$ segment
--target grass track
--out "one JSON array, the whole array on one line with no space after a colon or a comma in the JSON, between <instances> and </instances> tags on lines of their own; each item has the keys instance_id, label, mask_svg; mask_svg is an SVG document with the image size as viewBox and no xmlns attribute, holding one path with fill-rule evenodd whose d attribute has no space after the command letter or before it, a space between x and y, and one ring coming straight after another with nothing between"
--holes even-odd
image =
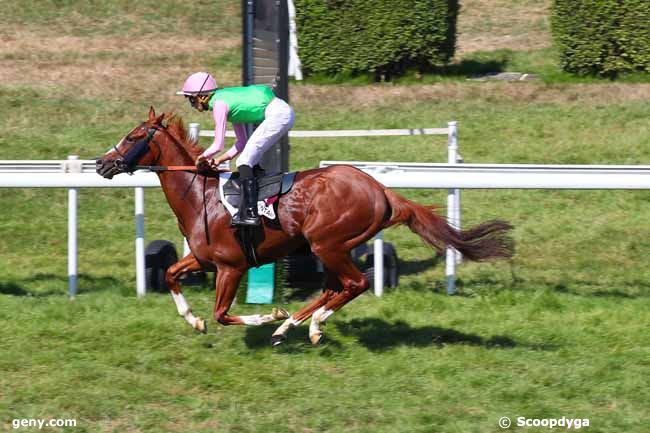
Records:
<instances>
[{"instance_id":1,"label":"grass track","mask_svg":"<svg viewBox=\"0 0 650 433\"><path fill-rule=\"evenodd\" d=\"M149 296L144 301L103 292L81 295L73 304L60 296L28 297L3 297L3 343L8 349L0 355L0 367L7 372L0 381L3 389L11 391L10 401L1 401L5 416L16 418L69 417L78 419L77 431L99 432L136 431L156 432L179 431L267 431L275 425L289 431L461 431L476 432L495 431L499 416L591 418L591 431L641 431L647 420L645 404L649 397L646 381L648 348L647 322L628 320L641 315L650 306L647 297L616 297L568 294L542 289L532 292L495 292L478 287L476 296L448 298L430 292L399 290L380 300L367 295L337 316L326 328L328 341L316 349L307 344L306 328L299 329L284 348L274 351L267 346L271 328L214 328L205 336L196 335L177 318L168 296ZM210 308L211 298L204 291L190 291L189 298L199 312ZM259 311L261 307L237 306L237 311Z\"/></svg>"}]
</instances>

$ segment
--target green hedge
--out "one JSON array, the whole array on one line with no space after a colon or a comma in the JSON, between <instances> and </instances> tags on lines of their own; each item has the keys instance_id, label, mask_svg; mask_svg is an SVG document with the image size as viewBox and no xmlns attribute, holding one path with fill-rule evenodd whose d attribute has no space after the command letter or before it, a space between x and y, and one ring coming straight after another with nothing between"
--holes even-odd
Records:
<instances>
[{"instance_id":1,"label":"green hedge","mask_svg":"<svg viewBox=\"0 0 650 433\"><path fill-rule=\"evenodd\" d=\"M650 0L554 0L552 16L552 28L555 41L560 50L562 69L569 72L586 75L601 75L614 77L623 72L641 71L650 72Z\"/></svg>"},{"instance_id":2,"label":"green hedge","mask_svg":"<svg viewBox=\"0 0 650 433\"><path fill-rule=\"evenodd\" d=\"M305 73L346 74L373 72L388 75L401 72L407 67L415 66L421 69L446 63L454 56L456 36L456 20L458 13L458 0L406 0L402 1L378 0L295 0L299 53Z\"/></svg>"}]
</instances>

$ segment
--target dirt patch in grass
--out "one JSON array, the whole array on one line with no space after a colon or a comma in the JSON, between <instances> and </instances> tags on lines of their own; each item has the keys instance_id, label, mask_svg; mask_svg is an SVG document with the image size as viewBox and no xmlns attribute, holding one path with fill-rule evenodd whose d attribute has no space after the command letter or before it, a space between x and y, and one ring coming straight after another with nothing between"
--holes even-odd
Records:
<instances>
[{"instance_id":1,"label":"dirt patch in grass","mask_svg":"<svg viewBox=\"0 0 650 433\"><path fill-rule=\"evenodd\" d=\"M165 94L171 97L188 74L195 71L213 69L211 63L216 56L227 53L242 44L240 38L229 38L221 40L215 45L214 41L204 38L117 38L101 36L82 37L70 36L59 36L51 38L42 38L33 33L25 32L16 35L0 37L0 81L6 86L27 86L58 95L73 93L77 96L113 99L166 99ZM222 85L238 84L240 73L232 68L214 71Z\"/></svg>"},{"instance_id":2,"label":"dirt patch in grass","mask_svg":"<svg viewBox=\"0 0 650 433\"><path fill-rule=\"evenodd\" d=\"M490 51L499 49L530 50L551 46L550 24L549 20L551 0L461 0L461 9L458 20L458 32L457 55L478 51Z\"/></svg>"},{"instance_id":3,"label":"dirt patch in grass","mask_svg":"<svg viewBox=\"0 0 650 433\"><path fill-rule=\"evenodd\" d=\"M241 37L231 37L223 39L219 39L218 43L208 38L199 38L187 36L173 38L157 37L140 37L136 38L97 36L84 37L64 35L48 37L32 32L21 31L10 35L0 35L0 54L22 53L31 51L55 54L63 52L75 52L81 54L92 54L104 52L123 53L144 53L176 52L187 54L206 53L218 54L237 47L241 45Z\"/></svg>"},{"instance_id":4,"label":"dirt patch in grass","mask_svg":"<svg viewBox=\"0 0 650 433\"><path fill-rule=\"evenodd\" d=\"M39 63L22 62L9 65L5 64L0 65L0 82L14 86L27 86L54 96L73 95L79 97L113 100L124 100L128 99L164 101L178 99L174 94L181 86L186 76L194 71L207 69L205 63L195 62L189 64L148 67L144 65L115 65L107 64L71 65L58 65L45 62ZM240 74L225 72L219 75L220 82L235 84Z\"/></svg>"},{"instance_id":5,"label":"dirt patch in grass","mask_svg":"<svg viewBox=\"0 0 650 433\"><path fill-rule=\"evenodd\" d=\"M435 103L444 103L452 101L492 101L519 103L580 104L590 103L607 104L647 101L650 97L650 84L621 84L617 83L589 84L571 86L547 85L539 83L450 83L443 84L416 86L367 86L361 87L339 86L295 86L291 92L292 102L297 105L307 106L334 107L344 105L353 105L363 108L371 108L375 106L389 106L395 101L414 103L428 101Z\"/></svg>"}]
</instances>

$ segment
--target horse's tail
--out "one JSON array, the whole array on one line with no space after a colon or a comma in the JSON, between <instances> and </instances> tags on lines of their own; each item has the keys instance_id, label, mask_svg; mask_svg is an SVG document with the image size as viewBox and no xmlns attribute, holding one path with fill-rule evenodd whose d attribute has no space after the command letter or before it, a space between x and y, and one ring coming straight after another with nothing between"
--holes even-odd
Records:
<instances>
[{"instance_id":1,"label":"horse's tail","mask_svg":"<svg viewBox=\"0 0 650 433\"><path fill-rule=\"evenodd\" d=\"M406 224L413 232L417 234L429 245L441 252L448 247L453 247L469 260L480 261L512 257L514 253L514 242L507 233L513 228L509 223L499 220L488 221L466 230L460 230L449 225L445 219L435 213L432 206L426 207L407 199L388 189L383 190L392 209L391 218L385 223L385 228L397 224Z\"/></svg>"}]
</instances>

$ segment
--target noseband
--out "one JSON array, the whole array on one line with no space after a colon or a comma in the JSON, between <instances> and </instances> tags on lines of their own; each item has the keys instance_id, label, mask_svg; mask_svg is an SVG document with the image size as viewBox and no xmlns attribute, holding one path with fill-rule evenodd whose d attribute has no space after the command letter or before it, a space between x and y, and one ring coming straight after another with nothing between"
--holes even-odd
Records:
<instances>
[{"instance_id":1,"label":"noseband","mask_svg":"<svg viewBox=\"0 0 650 433\"><path fill-rule=\"evenodd\" d=\"M196 166L162 166L156 165L163 154L160 144L153 139L157 131L163 132L179 146L182 146L176 138L163 127L155 126L147 127L147 135L143 138L137 141L127 152L123 153L116 147L120 144L113 146L114 151L121 157L114 161L115 166L122 172L133 174L134 170L144 169L156 172L171 171L182 171L198 173ZM137 165L138 161L150 150L149 145L153 142L158 146L159 153L152 165Z\"/></svg>"},{"instance_id":2,"label":"noseband","mask_svg":"<svg viewBox=\"0 0 650 433\"><path fill-rule=\"evenodd\" d=\"M115 161L116 166L121 170L127 173L132 174L137 168L136 164L149 150L149 144L153 141L153 137L159 129L155 127L148 128L147 136L139 140L124 154L120 152L116 145L114 145L114 151L122 158Z\"/></svg>"}]
</instances>

